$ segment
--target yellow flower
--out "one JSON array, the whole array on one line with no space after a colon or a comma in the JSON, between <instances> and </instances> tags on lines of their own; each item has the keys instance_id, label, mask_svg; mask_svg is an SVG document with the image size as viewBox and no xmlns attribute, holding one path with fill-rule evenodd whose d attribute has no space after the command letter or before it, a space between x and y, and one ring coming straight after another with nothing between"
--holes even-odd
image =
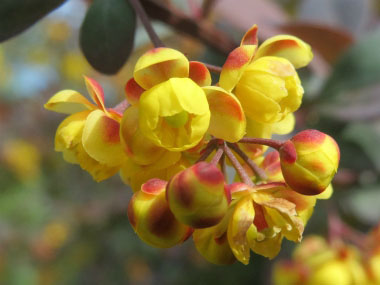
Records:
<instances>
[{"instance_id":1,"label":"yellow flower","mask_svg":"<svg viewBox=\"0 0 380 285\"><path fill-rule=\"evenodd\" d=\"M203 90L189 78L172 78L153 87L142 94L139 103L139 125L143 134L158 146L165 148L172 151L181 151L192 148L199 143L205 134L209 126L210 116L210 111L206 96Z\"/></svg>"},{"instance_id":2,"label":"yellow flower","mask_svg":"<svg viewBox=\"0 0 380 285\"><path fill-rule=\"evenodd\" d=\"M85 77L86 86L95 104L90 103L86 98L76 91L70 90L64 90L56 94L45 104L45 108L49 110L61 113L70 114L58 127L55 138L55 151L62 152L65 160L71 163L78 164L85 170L91 174L96 181L100 181L114 175L119 169L124 160L123 151L120 141L119 131L121 116L122 115L110 108L106 108L104 104L104 94L102 88L95 80Z\"/></svg>"},{"instance_id":3,"label":"yellow flower","mask_svg":"<svg viewBox=\"0 0 380 285\"><path fill-rule=\"evenodd\" d=\"M296 111L300 106L303 94L303 89L295 68L306 66L311 61L312 57L310 46L294 36L281 35L266 40L258 49L257 30L256 24L246 33L241 42L240 46L230 53L223 67L220 78L220 86L228 91L232 91L240 101L247 117L264 124L279 122L292 112Z\"/></svg>"},{"instance_id":4,"label":"yellow flower","mask_svg":"<svg viewBox=\"0 0 380 285\"><path fill-rule=\"evenodd\" d=\"M288 189L284 183L270 183L253 187L249 187L242 183L234 183L228 186L228 190L231 191L233 201L230 206L233 210L229 222L227 232L228 241L233 253L238 260L244 264L248 264L250 256L250 249L256 253L270 258L274 258L280 250L283 237L295 242L300 242L306 221L302 216L304 212L308 211L314 207L315 199L308 199Z\"/></svg>"},{"instance_id":5,"label":"yellow flower","mask_svg":"<svg viewBox=\"0 0 380 285\"><path fill-rule=\"evenodd\" d=\"M305 195L316 195L322 193L330 184L337 170L340 156L339 148L334 139L327 135L316 130L306 130L297 134L288 141L284 143L280 149L281 161L281 169L286 182L293 190Z\"/></svg>"},{"instance_id":6,"label":"yellow flower","mask_svg":"<svg viewBox=\"0 0 380 285\"><path fill-rule=\"evenodd\" d=\"M140 191L136 192L130 201L128 208L128 217L133 228L140 238L147 243L153 246L163 248L171 247L186 240L190 235L192 231L191 228L177 221L170 209L165 197L165 189L167 182L159 179L152 179L143 184Z\"/></svg>"}]
</instances>

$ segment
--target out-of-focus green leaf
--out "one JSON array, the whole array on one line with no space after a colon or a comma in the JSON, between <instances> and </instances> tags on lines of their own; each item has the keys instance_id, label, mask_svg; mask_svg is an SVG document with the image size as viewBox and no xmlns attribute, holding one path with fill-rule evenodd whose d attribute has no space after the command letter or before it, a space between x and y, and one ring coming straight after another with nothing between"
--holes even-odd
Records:
<instances>
[{"instance_id":1,"label":"out-of-focus green leaf","mask_svg":"<svg viewBox=\"0 0 380 285\"><path fill-rule=\"evenodd\" d=\"M80 46L88 62L97 70L106 74L115 74L124 64L133 50L133 45L136 26L136 16L133 9L127 0L95 0L88 10L80 31Z\"/></svg>"},{"instance_id":2,"label":"out-of-focus green leaf","mask_svg":"<svg viewBox=\"0 0 380 285\"><path fill-rule=\"evenodd\" d=\"M325 84L322 90L320 98L321 99L327 100L337 96L346 90L357 89L378 82L380 79L380 58L378 55L378 51L380 44L380 28L374 32L364 37L344 53L335 66L330 77Z\"/></svg>"},{"instance_id":3,"label":"out-of-focus green leaf","mask_svg":"<svg viewBox=\"0 0 380 285\"><path fill-rule=\"evenodd\" d=\"M358 123L354 123L347 126L343 133L343 138L347 140L355 143L361 147L363 151L373 163L377 170L380 171L380 135L376 131L370 124Z\"/></svg>"},{"instance_id":4,"label":"out-of-focus green leaf","mask_svg":"<svg viewBox=\"0 0 380 285\"><path fill-rule=\"evenodd\" d=\"M66 1L64 0L0 0L0 43L20 33L31 26L50 12Z\"/></svg>"},{"instance_id":5,"label":"out-of-focus green leaf","mask_svg":"<svg viewBox=\"0 0 380 285\"><path fill-rule=\"evenodd\" d=\"M380 209L379 205L380 197L380 185L374 185L369 188L363 189L354 189L351 194L347 196L343 201L343 205L345 210L348 214L353 216L363 222L370 225L376 225L380 219Z\"/></svg>"}]
</instances>

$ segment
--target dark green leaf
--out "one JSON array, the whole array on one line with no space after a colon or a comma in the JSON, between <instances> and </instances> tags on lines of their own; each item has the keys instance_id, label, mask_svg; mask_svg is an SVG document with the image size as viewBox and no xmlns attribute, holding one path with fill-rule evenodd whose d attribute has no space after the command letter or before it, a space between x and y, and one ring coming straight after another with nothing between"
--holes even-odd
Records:
<instances>
[{"instance_id":1,"label":"dark green leaf","mask_svg":"<svg viewBox=\"0 0 380 285\"><path fill-rule=\"evenodd\" d=\"M66 1L64 0L1 0L0 5L0 43L20 33L31 26L50 12Z\"/></svg>"},{"instance_id":2,"label":"dark green leaf","mask_svg":"<svg viewBox=\"0 0 380 285\"><path fill-rule=\"evenodd\" d=\"M136 17L133 9L127 0L95 0L88 10L80 31L80 44L83 52L86 58L93 67L100 72L107 74L115 74L124 64L133 50L133 44L136 26Z\"/></svg>"},{"instance_id":3,"label":"dark green leaf","mask_svg":"<svg viewBox=\"0 0 380 285\"><path fill-rule=\"evenodd\" d=\"M380 56L378 55L378 51L380 44L380 30L376 30L376 31L364 37L347 51L337 62L330 77L322 90L320 99L330 99L340 94L344 91L360 88L370 84L374 84L380 80Z\"/></svg>"},{"instance_id":4,"label":"dark green leaf","mask_svg":"<svg viewBox=\"0 0 380 285\"><path fill-rule=\"evenodd\" d=\"M369 124L359 123L354 123L347 126L343 133L343 138L352 142L353 142L359 146L372 162L378 171L380 171L380 135L376 131L374 127Z\"/></svg>"}]
</instances>

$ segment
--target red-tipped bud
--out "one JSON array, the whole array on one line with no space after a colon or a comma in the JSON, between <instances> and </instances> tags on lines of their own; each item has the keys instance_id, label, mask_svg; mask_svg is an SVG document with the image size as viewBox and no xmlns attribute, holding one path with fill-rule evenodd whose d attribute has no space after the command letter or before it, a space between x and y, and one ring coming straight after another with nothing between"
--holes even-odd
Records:
<instances>
[{"instance_id":1,"label":"red-tipped bud","mask_svg":"<svg viewBox=\"0 0 380 285\"><path fill-rule=\"evenodd\" d=\"M282 172L286 182L293 190L305 195L317 195L324 191L329 185L337 170L340 157L339 147L333 138L323 133L316 130L306 130L297 134L288 141L284 143L280 150Z\"/></svg>"},{"instance_id":2,"label":"red-tipped bud","mask_svg":"<svg viewBox=\"0 0 380 285\"><path fill-rule=\"evenodd\" d=\"M196 228L206 228L217 224L222 219L226 212L228 207L228 196L224 188L224 177L221 171L215 165L204 162L200 162L174 176L169 183L167 187L167 198L170 208L177 219L181 222Z\"/></svg>"},{"instance_id":3,"label":"red-tipped bud","mask_svg":"<svg viewBox=\"0 0 380 285\"><path fill-rule=\"evenodd\" d=\"M141 190L134 194L128 206L128 216L131 224L136 233L142 240L151 245L156 247L165 248L171 247L186 240L192 232L191 228L177 221L169 208L165 195L165 188L168 182L158 179L151 179L141 186Z\"/></svg>"}]
</instances>

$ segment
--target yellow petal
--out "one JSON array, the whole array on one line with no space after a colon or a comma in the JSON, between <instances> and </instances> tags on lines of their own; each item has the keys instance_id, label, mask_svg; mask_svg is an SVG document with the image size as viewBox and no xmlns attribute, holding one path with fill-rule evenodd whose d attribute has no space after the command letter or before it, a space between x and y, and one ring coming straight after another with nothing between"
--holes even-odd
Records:
<instances>
[{"instance_id":1,"label":"yellow petal","mask_svg":"<svg viewBox=\"0 0 380 285\"><path fill-rule=\"evenodd\" d=\"M258 28L256 24L255 24L246 32L241 41L241 45L258 45L258 36L257 38Z\"/></svg>"},{"instance_id":2,"label":"yellow petal","mask_svg":"<svg viewBox=\"0 0 380 285\"><path fill-rule=\"evenodd\" d=\"M97 161L89 156L82 146L82 144L79 144L75 149L75 154L78 162L81 168L89 173L95 181L99 182L108 178L114 175L119 171L120 167L121 166L108 166Z\"/></svg>"},{"instance_id":3,"label":"yellow petal","mask_svg":"<svg viewBox=\"0 0 380 285\"><path fill-rule=\"evenodd\" d=\"M246 119L242 108L237 98L231 93L219 87L211 86L202 88L206 94L211 114L210 124L208 132L215 137L223 139L229 142L236 142L242 138L246 131Z\"/></svg>"},{"instance_id":4,"label":"yellow petal","mask_svg":"<svg viewBox=\"0 0 380 285\"><path fill-rule=\"evenodd\" d=\"M253 252L271 259L277 256L280 250L281 250L281 246L283 237L281 234L278 234L273 237L267 237L260 241L256 239L255 235L250 234L251 230L249 230L247 234L247 241L249 245Z\"/></svg>"},{"instance_id":5,"label":"yellow petal","mask_svg":"<svg viewBox=\"0 0 380 285\"><path fill-rule=\"evenodd\" d=\"M322 193L315 196L317 199L321 199L326 200L330 198L332 196L333 192L333 188L332 184L329 184L329 185Z\"/></svg>"},{"instance_id":6,"label":"yellow petal","mask_svg":"<svg viewBox=\"0 0 380 285\"><path fill-rule=\"evenodd\" d=\"M82 95L78 92L73 90L64 90L59 92L52 96L49 100L44 106L48 110L60 113L71 114L87 110L95 109L97 107L91 103Z\"/></svg>"},{"instance_id":7,"label":"yellow petal","mask_svg":"<svg viewBox=\"0 0 380 285\"><path fill-rule=\"evenodd\" d=\"M188 77L189 73L189 63L186 57L180 52L176 50L168 48L161 47L150 50L140 57L135 66L134 73L134 78L139 85L146 90L173 77L180 77L178 78Z\"/></svg>"},{"instance_id":8,"label":"yellow petal","mask_svg":"<svg viewBox=\"0 0 380 285\"><path fill-rule=\"evenodd\" d=\"M76 145L81 144L82 138L83 129L86 121L87 116L92 112L89 111L84 111L72 114L65 119L59 126L56 132L55 139L55 151L64 151L69 149L73 149Z\"/></svg>"},{"instance_id":9,"label":"yellow petal","mask_svg":"<svg viewBox=\"0 0 380 285\"><path fill-rule=\"evenodd\" d=\"M250 257L250 249L246 239L246 234L251 225L253 225L253 222L255 214L253 203L250 196L246 196L248 197L243 198L236 204L235 209L230 220L227 233L229 243L233 253L238 260L244 264L248 264Z\"/></svg>"},{"instance_id":10,"label":"yellow petal","mask_svg":"<svg viewBox=\"0 0 380 285\"><path fill-rule=\"evenodd\" d=\"M140 86L137 83L134 79L135 78L132 78L126 83L125 88L125 93L128 103L132 104L133 105L137 104L141 95L145 90Z\"/></svg>"},{"instance_id":11,"label":"yellow petal","mask_svg":"<svg viewBox=\"0 0 380 285\"><path fill-rule=\"evenodd\" d=\"M162 83L157 85L143 93L140 99L139 108L139 125L143 134L159 147L163 147L171 151L180 151L192 148L199 143L205 134L208 128L210 119L210 112L208 103L204 91L189 78L172 78Z\"/></svg>"},{"instance_id":12,"label":"yellow petal","mask_svg":"<svg viewBox=\"0 0 380 285\"><path fill-rule=\"evenodd\" d=\"M300 68L305 66L309 64L313 57L312 53L311 48L308 44L296 37L288 35L279 35L270 38L262 43L256 53L255 58L266 56L271 56L282 57L287 59L293 64L295 68Z\"/></svg>"},{"instance_id":13,"label":"yellow petal","mask_svg":"<svg viewBox=\"0 0 380 285\"><path fill-rule=\"evenodd\" d=\"M190 61L189 68L189 78L191 79L197 84L202 87L211 85L211 76L209 71L205 65L203 63L195 61Z\"/></svg>"},{"instance_id":14,"label":"yellow petal","mask_svg":"<svg viewBox=\"0 0 380 285\"><path fill-rule=\"evenodd\" d=\"M273 124L272 127L272 132L276 134L283 135L288 134L294 130L295 124L295 117L293 113L289 113L284 119L280 121Z\"/></svg>"},{"instance_id":15,"label":"yellow petal","mask_svg":"<svg viewBox=\"0 0 380 285\"><path fill-rule=\"evenodd\" d=\"M95 110L88 116L84 127L82 139L84 148L89 155L98 162L112 166L120 165L124 159L123 150L120 141L119 130L120 124L100 110Z\"/></svg>"},{"instance_id":16,"label":"yellow petal","mask_svg":"<svg viewBox=\"0 0 380 285\"><path fill-rule=\"evenodd\" d=\"M90 95L92 99L97 105L100 109L106 112L106 109L104 103L104 94L103 90L101 86L98 82L91 78L86 76L84 77L87 90Z\"/></svg>"},{"instance_id":17,"label":"yellow petal","mask_svg":"<svg viewBox=\"0 0 380 285\"><path fill-rule=\"evenodd\" d=\"M221 71L219 84L222 88L228 91L232 91L232 90L236 85L240 79L245 69L252 60L256 50L257 46L255 45L243 45L233 50L228 56L227 60L223 66Z\"/></svg>"}]
</instances>

